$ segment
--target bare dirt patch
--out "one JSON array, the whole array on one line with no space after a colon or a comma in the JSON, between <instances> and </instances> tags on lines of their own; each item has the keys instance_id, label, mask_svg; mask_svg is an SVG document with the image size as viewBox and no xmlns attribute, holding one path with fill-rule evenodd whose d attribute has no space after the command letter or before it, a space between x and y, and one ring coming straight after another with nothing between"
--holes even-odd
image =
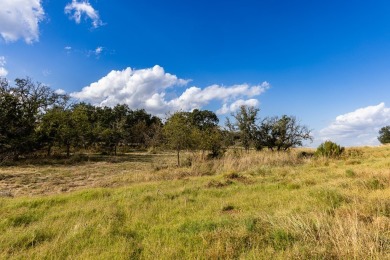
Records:
<instances>
[{"instance_id":1,"label":"bare dirt patch","mask_svg":"<svg viewBox=\"0 0 390 260\"><path fill-rule=\"evenodd\" d=\"M33 196L55 194L69 192L86 188L101 187L116 187L135 182L139 182L151 180L156 173L154 169L157 165L167 165L173 156L164 154L160 155L154 155L146 154L137 154L125 155L118 157L106 157L106 159L92 160L72 165L57 164L53 165L41 165L38 163L18 166L0 167L0 196L5 197Z\"/></svg>"}]
</instances>

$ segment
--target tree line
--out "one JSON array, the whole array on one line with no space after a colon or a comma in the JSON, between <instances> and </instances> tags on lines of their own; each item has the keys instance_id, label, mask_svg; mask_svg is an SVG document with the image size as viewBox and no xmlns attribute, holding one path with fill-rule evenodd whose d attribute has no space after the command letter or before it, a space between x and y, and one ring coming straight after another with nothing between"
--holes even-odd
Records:
<instances>
[{"instance_id":1,"label":"tree line","mask_svg":"<svg viewBox=\"0 0 390 260\"><path fill-rule=\"evenodd\" d=\"M85 103L72 103L68 95L57 93L43 84L35 83L29 78L16 79L13 85L6 79L0 79L0 162L7 159L16 160L21 156L37 154L45 154L50 157L54 152L69 156L76 151L83 150L115 155L119 152L126 152L132 149L153 149L159 147L172 149L177 152L178 164L180 164L180 152L187 149L202 151L202 156L215 157L221 156L226 148L233 146L242 147L247 151L252 147L258 150L265 148L279 151L302 145L304 140L312 140L311 131L305 126L301 125L295 117L284 115L280 117L268 117L261 120L258 116L259 109L252 107L243 106L226 121L226 127L221 127L218 116L212 111L195 109L191 112L178 111L168 115L164 120L148 113L143 109L132 110L126 104L119 104L114 107L100 107Z\"/></svg>"}]
</instances>

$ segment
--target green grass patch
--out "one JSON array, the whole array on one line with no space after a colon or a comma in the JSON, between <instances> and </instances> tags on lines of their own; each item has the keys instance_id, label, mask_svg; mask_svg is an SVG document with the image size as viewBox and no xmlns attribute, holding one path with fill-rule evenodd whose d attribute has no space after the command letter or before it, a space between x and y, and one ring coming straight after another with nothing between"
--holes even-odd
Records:
<instances>
[{"instance_id":1,"label":"green grass patch","mask_svg":"<svg viewBox=\"0 0 390 260\"><path fill-rule=\"evenodd\" d=\"M349 152L348 158L322 160L308 156L296 163L297 154L259 152L207 161L204 165L196 165L199 161L193 160L191 166L179 168L171 166L167 157L154 161L150 157L132 156L132 160L120 157L115 163L93 162L73 165L71 170L63 166L51 167L37 165L25 167L10 167L0 168L1 184L11 185L22 182L28 185L34 184L34 189L21 186L12 190L14 197L0 197L0 259L235 259L386 259L390 254L388 231L390 227L390 196L388 171L387 167L390 150L383 148L365 148ZM351 160L359 160L361 164L350 164ZM61 191L62 185L67 185L67 191ZM51 188L54 192L40 193ZM155 165L168 165L158 169ZM72 190L71 184L79 187Z\"/></svg>"}]
</instances>

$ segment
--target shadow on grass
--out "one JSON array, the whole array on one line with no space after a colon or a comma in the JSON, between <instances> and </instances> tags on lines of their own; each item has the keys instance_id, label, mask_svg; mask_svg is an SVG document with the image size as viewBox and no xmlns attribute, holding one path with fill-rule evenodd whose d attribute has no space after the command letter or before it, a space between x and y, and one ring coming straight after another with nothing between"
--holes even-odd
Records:
<instances>
[{"instance_id":1,"label":"shadow on grass","mask_svg":"<svg viewBox=\"0 0 390 260\"><path fill-rule=\"evenodd\" d=\"M131 162L152 162L157 158L168 155L164 154L159 154L137 153L127 153L125 154L112 155L90 154L75 154L68 157L64 155L44 156L38 156L21 158L16 161L8 160L10 161L3 161L0 165L0 167L23 166L39 166L48 165L52 166L59 165L57 166L71 165L69 166L84 165L89 163L100 162L114 163Z\"/></svg>"}]
</instances>

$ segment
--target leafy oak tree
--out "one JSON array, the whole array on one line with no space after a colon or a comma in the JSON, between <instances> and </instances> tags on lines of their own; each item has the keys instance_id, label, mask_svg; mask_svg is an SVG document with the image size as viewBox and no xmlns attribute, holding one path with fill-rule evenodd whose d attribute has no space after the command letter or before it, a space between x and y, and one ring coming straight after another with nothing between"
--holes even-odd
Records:
<instances>
[{"instance_id":1,"label":"leafy oak tree","mask_svg":"<svg viewBox=\"0 0 390 260\"><path fill-rule=\"evenodd\" d=\"M304 140L312 140L311 131L307 126L301 125L295 117L291 116L283 115L281 118L277 117L268 117L264 119L258 127L256 133L256 148L260 149L263 147L267 147L272 150L276 149L277 151L286 150L293 147L302 146Z\"/></svg>"},{"instance_id":2,"label":"leafy oak tree","mask_svg":"<svg viewBox=\"0 0 390 260\"><path fill-rule=\"evenodd\" d=\"M24 79L15 79L15 85L11 86L8 80L0 78L0 154L4 157L12 156L16 160L20 155L30 153L39 148L38 142L37 127L47 110L56 105L60 106L67 102L68 98L66 95L62 95L55 92L48 87L40 83L35 83L29 78Z\"/></svg>"},{"instance_id":3,"label":"leafy oak tree","mask_svg":"<svg viewBox=\"0 0 390 260\"><path fill-rule=\"evenodd\" d=\"M390 143L390 126L385 126L380 129L378 139L382 144L386 144Z\"/></svg>"},{"instance_id":4,"label":"leafy oak tree","mask_svg":"<svg viewBox=\"0 0 390 260\"><path fill-rule=\"evenodd\" d=\"M177 154L177 165L180 166L180 152L184 149L188 149L196 147L197 134L198 136L198 130L191 123L188 117L188 113L184 112L176 112L169 117L166 122L163 128L164 137L165 137L167 144L170 148L175 149Z\"/></svg>"},{"instance_id":5,"label":"leafy oak tree","mask_svg":"<svg viewBox=\"0 0 390 260\"><path fill-rule=\"evenodd\" d=\"M205 151L210 151L209 157L210 156L214 158L220 156L222 153L223 140L223 136L221 131L218 125L219 121L217 115L213 112L208 110L204 110L194 109L193 111L188 113L188 117L192 125L196 128L197 132L197 148L202 150L202 157L204 157Z\"/></svg>"},{"instance_id":6,"label":"leafy oak tree","mask_svg":"<svg viewBox=\"0 0 390 260\"><path fill-rule=\"evenodd\" d=\"M231 122L228 118L226 124L230 131L239 133L241 144L244 148L247 153L251 145L255 142L256 132L257 127L256 123L258 119L257 115L259 111L259 109L252 106L247 106L243 105L236 113L232 113L232 117L234 118L234 122Z\"/></svg>"}]
</instances>

